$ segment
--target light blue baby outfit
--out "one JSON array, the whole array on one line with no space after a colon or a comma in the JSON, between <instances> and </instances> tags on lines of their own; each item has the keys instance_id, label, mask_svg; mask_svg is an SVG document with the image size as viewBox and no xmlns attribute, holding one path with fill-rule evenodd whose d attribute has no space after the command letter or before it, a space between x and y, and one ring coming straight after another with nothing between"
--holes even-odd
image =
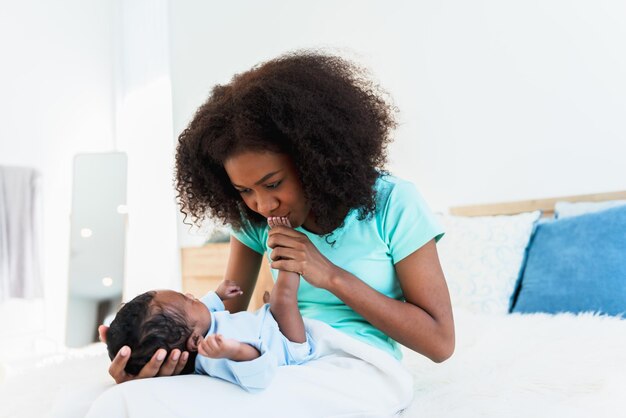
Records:
<instances>
[{"instance_id":1,"label":"light blue baby outfit","mask_svg":"<svg viewBox=\"0 0 626 418\"><path fill-rule=\"evenodd\" d=\"M222 302L215 292L210 292L200 300L207 306L211 313L211 325L206 335L217 334L254 346L261 353L260 357L250 361L234 361L226 359L214 359L205 357L198 354L195 361L195 372L219 378L236 384L250 392L258 391L267 387L274 376L278 366L301 364L315 358L315 345L313 340L307 332L305 343L295 343L288 340L280 331L277 323L269 310L269 303L253 313L245 311L233 314L226 311Z\"/></svg>"}]
</instances>

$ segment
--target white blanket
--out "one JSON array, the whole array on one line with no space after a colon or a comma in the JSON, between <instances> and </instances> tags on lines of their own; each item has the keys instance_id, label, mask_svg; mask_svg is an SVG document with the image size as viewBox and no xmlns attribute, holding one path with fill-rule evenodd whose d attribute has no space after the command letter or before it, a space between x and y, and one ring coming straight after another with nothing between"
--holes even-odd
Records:
<instances>
[{"instance_id":1,"label":"white blanket","mask_svg":"<svg viewBox=\"0 0 626 418\"><path fill-rule=\"evenodd\" d=\"M529 314L495 315L477 314L460 310L455 312L456 348L454 355L441 365L433 363L423 357L407 351L404 362L415 378L415 396L412 405L404 412L403 417L451 418L553 418L558 417L579 418L626 418L626 319L588 314Z\"/></svg>"},{"instance_id":2,"label":"white blanket","mask_svg":"<svg viewBox=\"0 0 626 418\"><path fill-rule=\"evenodd\" d=\"M401 416L408 418L485 418L626 417L626 320L589 315L481 315L463 311L455 311L457 343L454 357L438 365L406 348L403 362L415 380L413 402ZM405 386L375 365L366 366L373 374L385 376L379 382L373 382L357 370L365 363L348 354L329 358L327 362L311 364L311 377L302 378L295 367L273 385L278 393L272 402L266 398L248 394L233 385L202 376L161 378L115 385L107 372L109 362L104 345L100 343L88 348L76 350L41 361L19 362L29 369L9 376L0 385L0 417L84 417L93 401L100 396L91 409L92 416L125 416L136 411L162 409L156 416L170 413L180 417L207 415L213 404L228 411L228 417L237 409L251 410L250 404L257 408L248 417L278 417L297 401L298 411L293 417L312 415L319 408L347 410L354 406L364 412L355 416L373 416L377 410L365 411L366 406L389 404L412 397L403 392L394 398L388 386ZM334 382L316 381L315 376L337 379L337 394L326 395ZM381 359L393 368L396 363L385 355ZM404 379L405 373L401 368L396 379ZM221 397L215 402L214 394L217 389ZM377 398L381 394L390 395L381 400Z\"/></svg>"},{"instance_id":3,"label":"white blanket","mask_svg":"<svg viewBox=\"0 0 626 418\"><path fill-rule=\"evenodd\" d=\"M305 325L317 344L321 357L304 365L280 367L270 386L262 392L251 394L233 384L205 376L196 375L142 380L124 383L108 390L94 402L87 416L91 418L128 417L191 417L203 415L237 417L310 418L329 417L387 417L394 416L410 404L413 394L413 381L409 372L391 355L348 336L319 321L305 320Z\"/></svg>"}]
</instances>

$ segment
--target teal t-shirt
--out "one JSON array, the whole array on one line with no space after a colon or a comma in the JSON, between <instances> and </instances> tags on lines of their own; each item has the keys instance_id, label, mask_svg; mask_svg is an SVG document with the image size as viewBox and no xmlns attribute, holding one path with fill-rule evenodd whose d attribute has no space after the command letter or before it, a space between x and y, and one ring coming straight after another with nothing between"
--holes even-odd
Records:
<instances>
[{"instance_id":1,"label":"teal t-shirt","mask_svg":"<svg viewBox=\"0 0 626 418\"><path fill-rule=\"evenodd\" d=\"M389 175L379 177L375 185L377 196L377 210L371 219L358 221L358 210L354 209L349 212L342 227L335 230L327 241L336 241L332 247L323 237L299 227L295 229L306 235L321 253L337 266L353 274L376 290L396 300L404 300L395 270L394 265L434 238L438 241L443 235L443 230L413 183ZM303 317L320 320L356 338L387 351L397 358L401 359L401 352L395 341L377 329L328 291L314 287L301 277L298 295L299 307ZM270 255L272 250L267 245L269 226L254 227L248 223L239 231L231 231L234 237L258 253ZM272 277L276 280L278 270L272 269Z\"/></svg>"}]
</instances>

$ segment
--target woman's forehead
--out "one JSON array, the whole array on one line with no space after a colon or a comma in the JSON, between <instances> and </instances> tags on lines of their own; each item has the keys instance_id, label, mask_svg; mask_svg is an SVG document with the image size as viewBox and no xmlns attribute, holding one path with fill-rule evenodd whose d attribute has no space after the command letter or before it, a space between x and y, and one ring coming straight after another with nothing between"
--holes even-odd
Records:
<instances>
[{"instance_id":1,"label":"woman's forehead","mask_svg":"<svg viewBox=\"0 0 626 418\"><path fill-rule=\"evenodd\" d=\"M292 165L291 159L288 155L269 152L248 151L231 157L224 162L224 167L230 179L233 184L250 186L264 181L278 173L290 170Z\"/></svg>"}]
</instances>

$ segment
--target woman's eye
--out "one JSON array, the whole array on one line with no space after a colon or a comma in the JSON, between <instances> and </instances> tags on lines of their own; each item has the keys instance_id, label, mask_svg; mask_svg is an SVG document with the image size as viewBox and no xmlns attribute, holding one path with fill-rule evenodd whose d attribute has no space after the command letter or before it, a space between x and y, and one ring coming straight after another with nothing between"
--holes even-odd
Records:
<instances>
[{"instance_id":1,"label":"woman's eye","mask_svg":"<svg viewBox=\"0 0 626 418\"><path fill-rule=\"evenodd\" d=\"M271 184L266 185L266 188L270 189L274 189L278 187L281 184L282 180ZM240 194L244 194L249 193L250 190L248 189L244 189L242 190L237 190Z\"/></svg>"}]
</instances>

